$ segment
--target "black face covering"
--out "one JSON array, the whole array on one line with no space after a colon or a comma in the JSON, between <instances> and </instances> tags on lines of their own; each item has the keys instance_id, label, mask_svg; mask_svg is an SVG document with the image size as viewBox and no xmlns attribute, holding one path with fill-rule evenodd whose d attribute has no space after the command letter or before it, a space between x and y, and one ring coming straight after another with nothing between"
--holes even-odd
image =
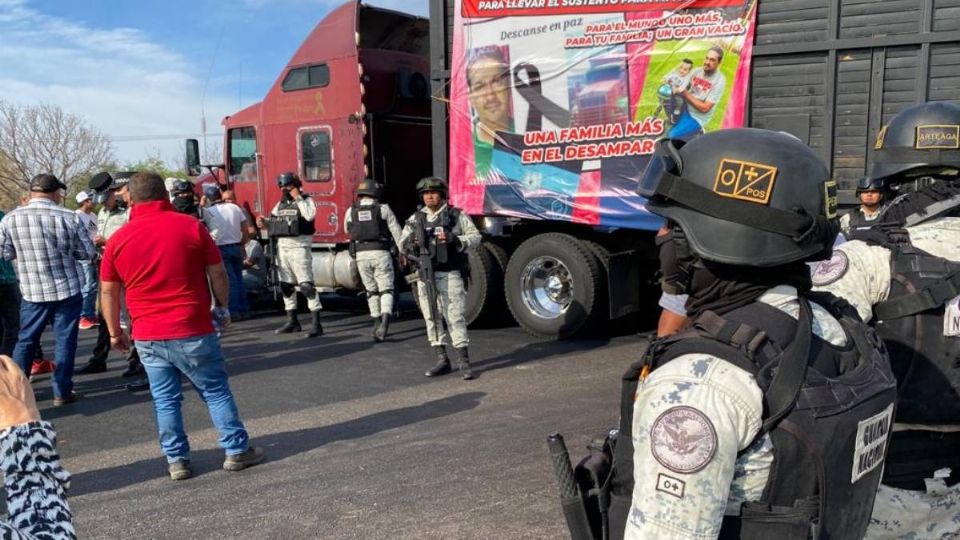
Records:
<instances>
[{"instance_id":1,"label":"black face covering","mask_svg":"<svg viewBox=\"0 0 960 540\"><path fill-rule=\"evenodd\" d=\"M657 247L662 275L661 282L661 287L664 292L670 294L685 294L689 288L690 266L692 262L689 258L688 250L685 245L678 245L687 242L680 232L679 239L676 229L671 229L668 233L656 237L655 242Z\"/></svg>"},{"instance_id":2,"label":"black face covering","mask_svg":"<svg viewBox=\"0 0 960 540\"><path fill-rule=\"evenodd\" d=\"M179 213L192 214L196 212L197 206L196 202L193 197L175 197L172 204Z\"/></svg>"},{"instance_id":3,"label":"black face covering","mask_svg":"<svg viewBox=\"0 0 960 540\"><path fill-rule=\"evenodd\" d=\"M282 198L281 196L282 201L286 202L290 202L294 200L292 195L291 194L291 189L287 188L282 188Z\"/></svg>"},{"instance_id":4,"label":"black face covering","mask_svg":"<svg viewBox=\"0 0 960 540\"><path fill-rule=\"evenodd\" d=\"M775 286L784 285L792 286L802 293L808 291L812 287L809 267L802 261L774 267L751 267L727 265L703 261L694 267L691 281L690 296L686 304L687 317L694 318L709 310L721 315L754 302L767 291Z\"/></svg>"}]
</instances>

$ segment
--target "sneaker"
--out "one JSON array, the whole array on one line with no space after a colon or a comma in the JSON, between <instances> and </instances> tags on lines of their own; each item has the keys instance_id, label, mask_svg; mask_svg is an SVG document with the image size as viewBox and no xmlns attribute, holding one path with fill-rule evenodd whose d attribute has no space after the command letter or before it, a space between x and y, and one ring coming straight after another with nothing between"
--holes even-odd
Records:
<instances>
[{"instance_id":1,"label":"sneaker","mask_svg":"<svg viewBox=\"0 0 960 540\"><path fill-rule=\"evenodd\" d=\"M192 477L192 471L190 467L190 460L181 460L168 464L168 472L172 480L176 481L188 479Z\"/></svg>"},{"instance_id":2,"label":"sneaker","mask_svg":"<svg viewBox=\"0 0 960 540\"><path fill-rule=\"evenodd\" d=\"M31 367L30 376L52 373L55 371L55 367L54 363L49 360L45 359L37 359L39 360L34 360Z\"/></svg>"},{"instance_id":3,"label":"sneaker","mask_svg":"<svg viewBox=\"0 0 960 540\"><path fill-rule=\"evenodd\" d=\"M74 373L76 375L81 375L102 373L107 371L107 367L105 362L100 362L92 360L85 365L81 368L77 369Z\"/></svg>"},{"instance_id":4,"label":"sneaker","mask_svg":"<svg viewBox=\"0 0 960 540\"><path fill-rule=\"evenodd\" d=\"M65 396L55 397L53 401L55 407L63 406L77 401L82 398L82 394L71 391L69 395Z\"/></svg>"},{"instance_id":5,"label":"sneaker","mask_svg":"<svg viewBox=\"0 0 960 540\"><path fill-rule=\"evenodd\" d=\"M259 447L255 447L251 446L248 450L240 454L234 455L227 455L223 464L223 469L230 471L239 471L251 467L260 463L264 460L265 456L264 450Z\"/></svg>"},{"instance_id":6,"label":"sneaker","mask_svg":"<svg viewBox=\"0 0 960 540\"><path fill-rule=\"evenodd\" d=\"M135 392L147 390L150 388L148 379L139 379L125 385L126 390L131 392Z\"/></svg>"},{"instance_id":7,"label":"sneaker","mask_svg":"<svg viewBox=\"0 0 960 540\"><path fill-rule=\"evenodd\" d=\"M121 377L128 378L141 375L144 373L144 369L142 365L139 361L129 363L126 369L121 373Z\"/></svg>"},{"instance_id":8,"label":"sneaker","mask_svg":"<svg viewBox=\"0 0 960 540\"><path fill-rule=\"evenodd\" d=\"M79 321L79 329L84 330L91 329L95 327L99 326L100 323L96 316L92 317L81 317Z\"/></svg>"}]
</instances>

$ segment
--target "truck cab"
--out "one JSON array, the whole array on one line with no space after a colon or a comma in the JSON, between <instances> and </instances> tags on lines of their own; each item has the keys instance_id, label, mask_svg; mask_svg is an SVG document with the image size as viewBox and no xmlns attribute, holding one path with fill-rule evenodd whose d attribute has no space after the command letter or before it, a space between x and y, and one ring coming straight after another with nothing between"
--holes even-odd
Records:
<instances>
[{"instance_id":1,"label":"truck cab","mask_svg":"<svg viewBox=\"0 0 960 540\"><path fill-rule=\"evenodd\" d=\"M314 246L315 285L325 290L361 288L354 264L347 252L348 235L344 230L343 217L354 202L354 188L368 176L384 186L384 198L401 220L417 208L415 182L431 173L428 20L351 1L332 11L310 33L281 72L264 99L224 119L224 161L217 180L235 190L239 204L253 216L268 216L281 197L274 180L283 172L296 172L316 207Z\"/></svg>"}]
</instances>

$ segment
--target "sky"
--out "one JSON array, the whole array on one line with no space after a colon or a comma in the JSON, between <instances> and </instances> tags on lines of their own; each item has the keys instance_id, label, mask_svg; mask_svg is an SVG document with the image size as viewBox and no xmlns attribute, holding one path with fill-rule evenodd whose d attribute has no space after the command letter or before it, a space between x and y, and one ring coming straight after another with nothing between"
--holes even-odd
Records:
<instances>
[{"instance_id":1,"label":"sky","mask_svg":"<svg viewBox=\"0 0 960 540\"><path fill-rule=\"evenodd\" d=\"M112 140L117 160L122 164L157 156L171 164L179 163L185 137L199 138L204 116L210 141L219 140L221 118L262 99L303 39L331 9L343 4L345 0L89 0L0 0L0 100L23 104L50 103L83 117ZM369 0L368 4L427 16L428 0Z\"/></svg>"}]
</instances>

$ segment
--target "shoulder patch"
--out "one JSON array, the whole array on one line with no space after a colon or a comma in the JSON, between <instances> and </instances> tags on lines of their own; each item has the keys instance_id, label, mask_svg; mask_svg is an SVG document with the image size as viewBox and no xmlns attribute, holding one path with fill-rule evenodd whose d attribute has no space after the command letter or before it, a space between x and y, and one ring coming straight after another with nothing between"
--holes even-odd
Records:
<instances>
[{"instance_id":1,"label":"shoulder patch","mask_svg":"<svg viewBox=\"0 0 960 540\"><path fill-rule=\"evenodd\" d=\"M676 406L665 411L654 422L650 432L651 444L651 451L657 462L673 472L684 474L694 473L706 467L715 456L718 444L717 433L710 419L699 410L688 406Z\"/></svg>"},{"instance_id":2,"label":"shoulder patch","mask_svg":"<svg viewBox=\"0 0 960 540\"><path fill-rule=\"evenodd\" d=\"M830 259L818 262L812 273L812 282L814 286L824 286L835 282L844 276L849 266L849 260L846 254L842 251L838 250L834 250Z\"/></svg>"}]
</instances>

